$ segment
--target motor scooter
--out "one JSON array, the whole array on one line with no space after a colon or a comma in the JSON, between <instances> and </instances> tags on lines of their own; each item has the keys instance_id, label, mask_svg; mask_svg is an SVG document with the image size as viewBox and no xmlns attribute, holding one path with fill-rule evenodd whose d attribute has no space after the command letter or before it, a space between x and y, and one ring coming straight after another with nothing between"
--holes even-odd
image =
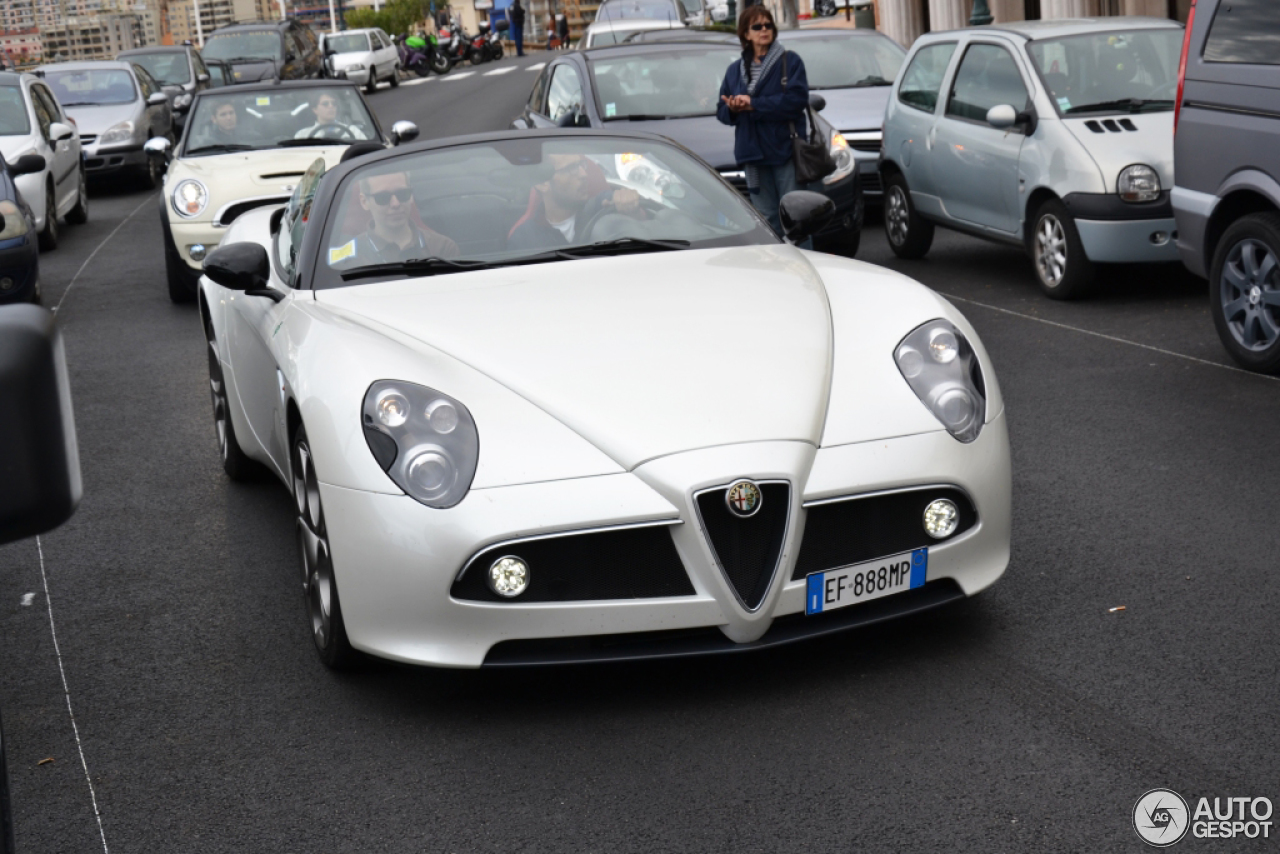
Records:
<instances>
[{"instance_id":1,"label":"motor scooter","mask_svg":"<svg viewBox=\"0 0 1280 854\"><path fill-rule=\"evenodd\" d=\"M451 70L453 63L443 50L438 49L434 36L415 35L397 39L397 47L400 53L401 68L413 73L423 78L433 71L438 74L444 74Z\"/></svg>"}]
</instances>

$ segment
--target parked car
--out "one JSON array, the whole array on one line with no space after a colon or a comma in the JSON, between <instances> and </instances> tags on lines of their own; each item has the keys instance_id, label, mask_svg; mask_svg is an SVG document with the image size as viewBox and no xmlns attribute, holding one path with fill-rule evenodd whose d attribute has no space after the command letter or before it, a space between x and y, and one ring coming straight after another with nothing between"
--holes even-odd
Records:
<instances>
[{"instance_id":1,"label":"parked car","mask_svg":"<svg viewBox=\"0 0 1280 854\"><path fill-rule=\"evenodd\" d=\"M636 35L653 31L669 31L686 29L685 25L678 21L657 20L646 18L628 18L604 19L598 18L589 25L580 45L582 49L621 43L629 41Z\"/></svg>"},{"instance_id":2,"label":"parked car","mask_svg":"<svg viewBox=\"0 0 1280 854\"><path fill-rule=\"evenodd\" d=\"M294 19L231 24L220 28L206 37L202 52L203 58L222 60L231 65L236 83L245 83L263 80L296 80L322 77L323 59L315 32Z\"/></svg>"},{"instance_id":3,"label":"parked car","mask_svg":"<svg viewBox=\"0 0 1280 854\"><path fill-rule=\"evenodd\" d=\"M897 273L785 244L752 207L687 150L661 137L616 124L608 130L553 129L438 140L352 158L324 173L315 163L286 207L254 210L237 219L205 264L198 305L208 348L215 432L224 470L234 480L268 469L293 492L297 520L283 532L297 542L311 642L327 667L356 664L359 651L415 664L471 668L745 652L826 634L970 597L998 580L1010 560L1010 454L1002 398L990 360L972 327L946 299ZM832 214L825 197L797 191L780 202L791 240L802 240Z\"/></svg>"},{"instance_id":4,"label":"parked car","mask_svg":"<svg viewBox=\"0 0 1280 854\"><path fill-rule=\"evenodd\" d=\"M378 28L348 30L334 34L321 34L320 39L327 77L348 79L372 93L380 80L388 80L394 88L399 82L399 52L388 36Z\"/></svg>"},{"instance_id":5,"label":"parked car","mask_svg":"<svg viewBox=\"0 0 1280 854\"><path fill-rule=\"evenodd\" d=\"M702 26L710 23L708 12L703 0L605 0L596 11L595 22L607 23L622 20L648 19L673 25L684 24L692 26Z\"/></svg>"},{"instance_id":6,"label":"parked car","mask_svg":"<svg viewBox=\"0 0 1280 854\"><path fill-rule=\"evenodd\" d=\"M521 115L513 121L513 128L527 129L563 126L609 128L620 122L629 129L657 132L686 146L714 168L745 196L747 191L745 174L734 158L734 130L720 123L715 114L725 70L742 55L738 47L704 41L621 44L566 54L551 61L539 77ZM862 193L858 181L858 164L843 137L818 113L818 132L829 141L838 170L809 188L825 194L836 204L837 216L814 239L814 248L853 258L859 246L863 213Z\"/></svg>"},{"instance_id":7,"label":"parked car","mask_svg":"<svg viewBox=\"0 0 1280 854\"><path fill-rule=\"evenodd\" d=\"M21 302L40 303L42 295L38 261L39 251L36 220L32 210L18 187L18 182L25 177L44 173L47 169L44 157L39 154L27 153L4 163L0 177L0 305Z\"/></svg>"},{"instance_id":8,"label":"parked car","mask_svg":"<svg viewBox=\"0 0 1280 854\"><path fill-rule=\"evenodd\" d=\"M820 92L827 104L821 115L841 132L859 165L859 179L867 204L879 204L882 198L882 185L878 167L880 156L883 123L890 90L907 53L895 41L872 29L814 28L787 32L785 45L803 59L811 91Z\"/></svg>"},{"instance_id":9,"label":"parked car","mask_svg":"<svg viewBox=\"0 0 1280 854\"><path fill-rule=\"evenodd\" d=\"M135 63L144 67L161 87L169 98L174 115L175 129L179 133L196 92L209 87L211 76L197 48L190 45L170 46L158 45L124 51L117 55L116 59Z\"/></svg>"},{"instance_id":10,"label":"parked car","mask_svg":"<svg viewBox=\"0 0 1280 854\"><path fill-rule=\"evenodd\" d=\"M31 74L0 73L0 154L11 164L15 164L28 154L40 155L44 164L39 170L26 172L15 177L16 188L30 208L34 219L32 234L39 233L40 248L48 250L57 246L59 234L58 219L64 215L69 223L80 224L87 221L89 204L85 169L79 136L47 82ZM0 299L4 299L4 289L0 286Z\"/></svg>"},{"instance_id":11,"label":"parked car","mask_svg":"<svg viewBox=\"0 0 1280 854\"><path fill-rule=\"evenodd\" d=\"M161 158L172 154L159 202L163 233L168 294L174 302L189 302L194 298L202 262L236 218L257 207L285 202L309 166L319 158L333 166L354 142L388 145L416 137L418 130L411 122L397 122L386 135L353 82L337 80L256 83L199 92L191 110L191 120L176 153L161 139L151 145Z\"/></svg>"},{"instance_id":12,"label":"parked car","mask_svg":"<svg viewBox=\"0 0 1280 854\"><path fill-rule=\"evenodd\" d=\"M1280 18L1270 0L1198 0L1191 8L1178 87L1175 135L1176 184L1172 193L1179 252L1188 269L1210 281L1210 309L1219 336L1231 357L1246 369L1271 373L1280 372L1280 122Z\"/></svg>"},{"instance_id":13,"label":"parked car","mask_svg":"<svg viewBox=\"0 0 1280 854\"><path fill-rule=\"evenodd\" d=\"M1053 299L1083 296L1093 284L1095 263L1177 261L1169 188L1173 185L1172 126L1180 25L1166 19L1127 17L1015 23L924 35L915 42L892 91L885 118L881 172L885 188L885 226L891 249L902 258L920 258L929 250L936 225L1027 248L1040 288Z\"/></svg>"},{"instance_id":14,"label":"parked car","mask_svg":"<svg viewBox=\"0 0 1280 854\"><path fill-rule=\"evenodd\" d=\"M173 116L168 97L145 69L135 63L116 61L87 61L46 65L38 71L76 124L84 154L86 174L91 178L129 171L139 176L145 188L156 187L163 173L163 163L147 154L143 147L149 139L159 137L174 141Z\"/></svg>"}]
</instances>

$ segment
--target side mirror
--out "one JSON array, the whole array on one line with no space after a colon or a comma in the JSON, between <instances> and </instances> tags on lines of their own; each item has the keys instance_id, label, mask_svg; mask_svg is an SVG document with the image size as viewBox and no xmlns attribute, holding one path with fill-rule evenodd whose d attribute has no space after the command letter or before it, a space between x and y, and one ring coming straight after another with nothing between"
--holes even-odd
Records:
<instances>
[{"instance_id":1,"label":"side mirror","mask_svg":"<svg viewBox=\"0 0 1280 854\"><path fill-rule=\"evenodd\" d=\"M210 82L211 78L209 74L203 73L199 73L196 78L198 84L204 84Z\"/></svg>"},{"instance_id":2,"label":"side mirror","mask_svg":"<svg viewBox=\"0 0 1280 854\"><path fill-rule=\"evenodd\" d=\"M42 155L36 154L28 154L20 157L17 161L10 165L10 172L15 176L37 173L45 169L47 164L45 159Z\"/></svg>"},{"instance_id":3,"label":"side mirror","mask_svg":"<svg viewBox=\"0 0 1280 854\"><path fill-rule=\"evenodd\" d=\"M812 91L809 96L809 106L815 111L822 111L826 106L826 101L823 96Z\"/></svg>"},{"instance_id":4,"label":"side mirror","mask_svg":"<svg viewBox=\"0 0 1280 854\"><path fill-rule=\"evenodd\" d=\"M168 96L162 92L153 92L147 99L147 104L150 106L160 106L168 103Z\"/></svg>"},{"instance_id":5,"label":"side mirror","mask_svg":"<svg viewBox=\"0 0 1280 854\"><path fill-rule=\"evenodd\" d=\"M1017 122L1017 111L1010 105L1006 104L1003 104L992 107L987 113L986 120L992 127L1003 130L1014 126Z\"/></svg>"},{"instance_id":6,"label":"side mirror","mask_svg":"<svg viewBox=\"0 0 1280 854\"><path fill-rule=\"evenodd\" d=\"M75 129L69 125L61 122L53 122L50 126L50 136L54 142L59 142L71 138L75 133Z\"/></svg>"},{"instance_id":7,"label":"side mirror","mask_svg":"<svg viewBox=\"0 0 1280 854\"><path fill-rule=\"evenodd\" d=\"M146 142L143 147L145 152L152 155L162 156L167 158L170 147L170 141L164 137L153 137Z\"/></svg>"},{"instance_id":8,"label":"side mirror","mask_svg":"<svg viewBox=\"0 0 1280 854\"><path fill-rule=\"evenodd\" d=\"M53 529L71 516L81 498L82 484L67 370L62 342L52 312L33 306L17 305L0 308L0 449L0 479L5 485L0 491L0 544L31 536Z\"/></svg>"},{"instance_id":9,"label":"side mirror","mask_svg":"<svg viewBox=\"0 0 1280 854\"><path fill-rule=\"evenodd\" d=\"M779 205L779 217L786 237L793 242L800 242L818 232L832 220L836 213L835 201L822 194L809 191L794 191L783 196Z\"/></svg>"},{"instance_id":10,"label":"side mirror","mask_svg":"<svg viewBox=\"0 0 1280 854\"><path fill-rule=\"evenodd\" d=\"M397 145L412 141L418 137L419 133L419 128L412 122L404 120L393 122L391 137L393 145Z\"/></svg>"},{"instance_id":11,"label":"side mirror","mask_svg":"<svg viewBox=\"0 0 1280 854\"><path fill-rule=\"evenodd\" d=\"M231 290L242 291L252 295L254 291L267 290L270 274L270 263L267 252L259 243L239 242L218 247L206 257L203 263L203 273L218 284Z\"/></svg>"}]
</instances>

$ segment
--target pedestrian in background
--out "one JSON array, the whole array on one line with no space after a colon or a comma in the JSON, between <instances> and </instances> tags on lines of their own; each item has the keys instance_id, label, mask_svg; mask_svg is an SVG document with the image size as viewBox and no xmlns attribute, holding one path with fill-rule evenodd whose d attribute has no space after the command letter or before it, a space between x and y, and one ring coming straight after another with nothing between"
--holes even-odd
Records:
<instances>
[{"instance_id":1,"label":"pedestrian in background","mask_svg":"<svg viewBox=\"0 0 1280 854\"><path fill-rule=\"evenodd\" d=\"M807 139L806 109L808 104L809 90L804 64L798 55L785 49L777 40L775 20L767 7L758 4L748 7L739 18L737 32L743 51L742 58L728 67L721 89L717 118L735 129L735 159L744 168L751 202L780 236L782 232L778 211L781 197L797 188L792 135Z\"/></svg>"},{"instance_id":2,"label":"pedestrian in background","mask_svg":"<svg viewBox=\"0 0 1280 854\"><path fill-rule=\"evenodd\" d=\"M558 32L560 44L560 49L564 50L568 49L569 31L569 27L566 14L557 14L558 22Z\"/></svg>"},{"instance_id":3,"label":"pedestrian in background","mask_svg":"<svg viewBox=\"0 0 1280 854\"><path fill-rule=\"evenodd\" d=\"M516 48L516 55L520 57L524 56L523 45L523 39L525 20L525 9L521 4L520 0L515 0L508 11L512 35Z\"/></svg>"},{"instance_id":4,"label":"pedestrian in background","mask_svg":"<svg viewBox=\"0 0 1280 854\"><path fill-rule=\"evenodd\" d=\"M554 14L549 14L549 22L547 32L547 50L549 51L553 49L553 45L556 38L556 22Z\"/></svg>"}]
</instances>

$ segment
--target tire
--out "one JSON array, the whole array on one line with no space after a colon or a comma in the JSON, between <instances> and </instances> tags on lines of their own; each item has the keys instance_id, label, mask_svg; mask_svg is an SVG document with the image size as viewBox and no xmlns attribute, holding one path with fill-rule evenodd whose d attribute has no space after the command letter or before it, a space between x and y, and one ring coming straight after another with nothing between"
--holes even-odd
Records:
<instances>
[{"instance_id":1,"label":"tire","mask_svg":"<svg viewBox=\"0 0 1280 854\"><path fill-rule=\"evenodd\" d=\"M398 87L400 83L400 68L398 62L393 68L392 74L390 78L390 85L393 89Z\"/></svg>"},{"instance_id":2,"label":"tire","mask_svg":"<svg viewBox=\"0 0 1280 854\"><path fill-rule=\"evenodd\" d=\"M479 49L472 48L469 53L468 58L471 65L477 66L485 62L485 54Z\"/></svg>"},{"instance_id":3,"label":"tire","mask_svg":"<svg viewBox=\"0 0 1280 854\"><path fill-rule=\"evenodd\" d=\"M368 80L365 86L365 92L368 94L372 94L376 91L378 82L376 74L376 68L371 66Z\"/></svg>"},{"instance_id":4,"label":"tire","mask_svg":"<svg viewBox=\"0 0 1280 854\"><path fill-rule=\"evenodd\" d=\"M163 172L163 165L160 157L148 153L146 166L138 167L138 174L142 187L149 190L154 189L160 184Z\"/></svg>"},{"instance_id":5,"label":"tire","mask_svg":"<svg viewBox=\"0 0 1280 854\"><path fill-rule=\"evenodd\" d=\"M1034 270L1038 284L1045 295L1053 299L1066 300L1076 299L1087 295L1094 285L1096 270L1085 252L1072 216L1060 200L1050 199L1042 204L1035 215L1029 241Z\"/></svg>"},{"instance_id":6,"label":"tire","mask_svg":"<svg viewBox=\"0 0 1280 854\"><path fill-rule=\"evenodd\" d=\"M492 57L495 61L503 58L504 52L503 45L499 42L495 42L492 48Z\"/></svg>"},{"instance_id":7,"label":"tire","mask_svg":"<svg viewBox=\"0 0 1280 854\"><path fill-rule=\"evenodd\" d=\"M85 171L82 166L79 171L79 194L76 205L66 215L67 223L78 225L86 223L89 217L88 207L89 203L87 187L87 177Z\"/></svg>"},{"instance_id":8,"label":"tire","mask_svg":"<svg viewBox=\"0 0 1280 854\"><path fill-rule=\"evenodd\" d=\"M1210 310L1219 336L1229 354L1241 367L1256 372L1272 374L1280 372L1280 234L1280 214L1260 213L1243 217L1230 226L1219 241L1210 272Z\"/></svg>"},{"instance_id":9,"label":"tire","mask_svg":"<svg viewBox=\"0 0 1280 854\"><path fill-rule=\"evenodd\" d=\"M453 68L453 63L447 55L441 52L436 52L432 58L429 70L441 75L447 74Z\"/></svg>"},{"instance_id":10,"label":"tire","mask_svg":"<svg viewBox=\"0 0 1280 854\"><path fill-rule=\"evenodd\" d=\"M57 248L59 240L57 207L56 198L51 179L46 187L45 216L46 221L44 227L38 235L38 246L41 251L50 251Z\"/></svg>"},{"instance_id":11,"label":"tire","mask_svg":"<svg viewBox=\"0 0 1280 854\"><path fill-rule=\"evenodd\" d=\"M322 663L332 669L347 669L358 663L359 656L350 646L345 629L327 535L327 527L320 497L313 459L304 427L300 425L295 433L291 448L291 479L297 513L296 536L307 617L315 649Z\"/></svg>"},{"instance_id":12,"label":"tire","mask_svg":"<svg viewBox=\"0 0 1280 854\"><path fill-rule=\"evenodd\" d=\"M883 204L884 227L891 250L901 259L922 259L930 249L934 236L935 228L933 223L925 219L915 210L905 178L901 173L891 172L885 182Z\"/></svg>"},{"instance_id":13,"label":"tire","mask_svg":"<svg viewBox=\"0 0 1280 854\"><path fill-rule=\"evenodd\" d=\"M165 211L161 209L162 227L162 238L165 244L165 265L168 295L173 304L187 304L195 301L197 288L195 278L186 264L182 259L174 242Z\"/></svg>"},{"instance_id":14,"label":"tire","mask_svg":"<svg viewBox=\"0 0 1280 854\"><path fill-rule=\"evenodd\" d=\"M215 336L211 325L206 328L206 334L211 400L213 408L215 429L223 470L231 480L240 482L255 481L262 478L264 468L244 454L238 442L230 413L230 408Z\"/></svg>"}]
</instances>

